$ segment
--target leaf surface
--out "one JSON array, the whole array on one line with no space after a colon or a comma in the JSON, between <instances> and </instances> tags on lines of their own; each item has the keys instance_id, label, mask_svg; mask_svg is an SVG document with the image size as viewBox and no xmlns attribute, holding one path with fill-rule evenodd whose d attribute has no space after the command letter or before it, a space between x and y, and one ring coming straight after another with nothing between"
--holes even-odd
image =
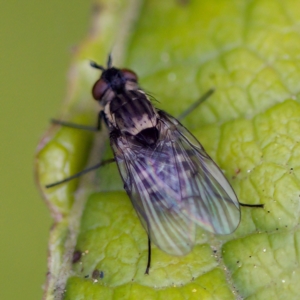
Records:
<instances>
[{"instance_id":1,"label":"leaf surface","mask_svg":"<svg viewBox=\"0 0 300 300\"><path fill-rule=\"evenodd\" d=\"M136 1L125 2L111 1L95 1L92 29L87 39L78 47L71 72L70 91L62 116L66 120L91 124L96 123L96 105L91 101L90 89L99 74L89 68L87 58L104 64L111 45L114 44L115 66L133 69L139 76L142 87L159 101L154 104L176 116L212 87L217 90L211 97L184 120L184 124L195 134L210 155L224 171L242 203L254 204L265 203L264 209L242 208L242 221L236 232L227 236L215 236L198 229L196 245L191 253L183 257L169 256L152 245L152 265L149 276L144 275L147 259L147 236L122 186L116 166L108 165L99 170L97 178L82 178L50 190L44 190L44 184L62 179L81 170L88 160L90 164L111 155L104 132L100 134L100 144L92 151L93 135L81 130L53 127L45 134L37 153L37 178L55 220L50 239L49 271L45 299L235 299L294 299L298 298L300 235L299 231L300 155L299 55L300 51L300 3L296 1L186 1ZM72 264L74 250L81 258Z\"/></svg>"}]
</instances>

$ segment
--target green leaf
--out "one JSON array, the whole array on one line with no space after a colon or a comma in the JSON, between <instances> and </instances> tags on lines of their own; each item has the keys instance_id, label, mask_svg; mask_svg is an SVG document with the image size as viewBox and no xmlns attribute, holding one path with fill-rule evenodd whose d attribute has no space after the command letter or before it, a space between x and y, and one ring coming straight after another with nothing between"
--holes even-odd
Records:
<instances>
[{"instance_id":1,"label":"green leaf","mask_svg":"<svg viewBox=\"0 0 300 300\"><path fill-rule=\"evenodd\" d=\"M95 103L91 100L90 89L99 74L88 66L88 58L104 64L113 43L114 65L133 69L139 75L141 85L160 102L154 104L177 116L213 86L217 91L183 122L201 142L207 151L223 170L234 188L241 202L251 204L264 203L264 209L242 207L242 223L232 235L217 236L198 230L196 244L192 252L183 257L168 256L152 244L152 264L149 277L144 274L147 260L147 236L122 186L116 166L112 164L99 169L97 178L85 177L48 190L43 185L65 178L83 169L87 161L91 164L112 155L103 132L98 142L93 141L95 136L84 131L52 126L41 142L36 156L37 178L55 221L50 237L49 272L44 299L242 299L296 299L298 295L300 248L299 222L300 172L300 121L299 88L300 18L299 13L300 3L296 1L223 1L153 0L120 2L107 0L95 3L91 33L78 49L74 59L70 81L70 92L61 118L83 124L96 124ZM81 259L72 264L74 251Z\"/></svg>"}]
</instances>

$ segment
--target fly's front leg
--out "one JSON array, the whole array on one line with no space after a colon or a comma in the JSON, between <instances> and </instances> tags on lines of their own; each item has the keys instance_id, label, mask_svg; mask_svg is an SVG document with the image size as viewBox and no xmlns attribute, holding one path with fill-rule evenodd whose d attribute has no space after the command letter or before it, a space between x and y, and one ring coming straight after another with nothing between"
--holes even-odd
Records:
<instances>
[{"instance_id":1,"label":"fly's front leg","mask_svg":"<svg viewBox=\"0 0 300 300\"><path fill-rule=\"evenodd\" d=\"M98 115L97 123L96 127L83 125L70 122L67 122L55 119L51 119L51 123L53 124L57 124L63 126L71 128L84 130L91 131L95 131L93 132L99 131L101 130L101 126L102 118L107 124L107 121L103 111L100 111Z\"/></svg>"},{"instance_id":2,"label":"fly's front leg","mask_svg":"<svg viewBox=\"0 0 300 300\"><path fill-rule=\"evenodd\" d=\"M97 126L95 127L87 126L69 122L66 122L54 119L51 120L52 123L72 128L77 129L92 131L99 131L101 130L101 126L102 118L106 124L107 126L107 120L103 111L100 111L98 115ZM95 165L81 171L69 177L54 183L48 184L44 187L49 188L50 188L67 182L71 180L79 177L89 172L97 169L105 165L116 161L113 157L112 159L108 159L101 162Z\"/></svg>"}]
</instances>

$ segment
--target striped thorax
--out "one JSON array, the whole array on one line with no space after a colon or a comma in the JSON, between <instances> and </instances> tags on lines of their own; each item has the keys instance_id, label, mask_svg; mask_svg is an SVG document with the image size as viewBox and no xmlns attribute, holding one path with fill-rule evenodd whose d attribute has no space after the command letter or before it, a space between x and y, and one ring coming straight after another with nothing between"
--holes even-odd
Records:
<instances>
[{"instance_id":1,"label":"striped thorax","mask_svg":"<svg viewBox=\"0 0 300 300\"><path fill-rule=\"evenodd\" d=\"M93 97L100 102L104 109L105 118L110 132L117 131L123 135L134 137L146 144L152 145L158 140L157 119L157 110L154 108L145 92L139 88L137 81L137 77L135 73L127 69L118 69L111 67L102 72L100 79L95 84L93 88Z\"/></svg>"}]
</instances>

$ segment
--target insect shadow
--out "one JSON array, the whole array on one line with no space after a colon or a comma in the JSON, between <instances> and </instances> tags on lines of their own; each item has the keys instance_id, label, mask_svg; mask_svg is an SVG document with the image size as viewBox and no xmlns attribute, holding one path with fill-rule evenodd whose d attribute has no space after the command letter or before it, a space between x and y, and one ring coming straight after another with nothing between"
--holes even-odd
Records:
<instances>
[{"instance_id":1,"label":"insect shadow","mask_svg":"<svg viewBox=\"0 0 300 300\"><path fill-rule=\"evenodd\" d=\"M138 85L138 77L133 71L126 69L119 69L112 66L112 60L109 54L106 68L91 61L91 67L101 70L101 75L92 88L92 95L99 103L102 108L98 115L97 127L85 126L53 119L52 123L77 129L99 131L103 120L108 130L114 158L104 160L93 166L60 181L45 186L49 188L62 184L107 164L116 162L127 193L148 236L148 259L145 273L149 274L151 259L151 242L165 252L171 255L184 255L190 252L194 245L195 239L196 225L215 234L229 234L235 231L240 222L241 214L240 206L263 208L263 204L257 204L253 205L240 203L233 189L220 169L197 140L179 121L186 117L215 91L211 89L179 116L175 118L164 111L154 107L148 96Z\"/></svg>"}]
</instances>

